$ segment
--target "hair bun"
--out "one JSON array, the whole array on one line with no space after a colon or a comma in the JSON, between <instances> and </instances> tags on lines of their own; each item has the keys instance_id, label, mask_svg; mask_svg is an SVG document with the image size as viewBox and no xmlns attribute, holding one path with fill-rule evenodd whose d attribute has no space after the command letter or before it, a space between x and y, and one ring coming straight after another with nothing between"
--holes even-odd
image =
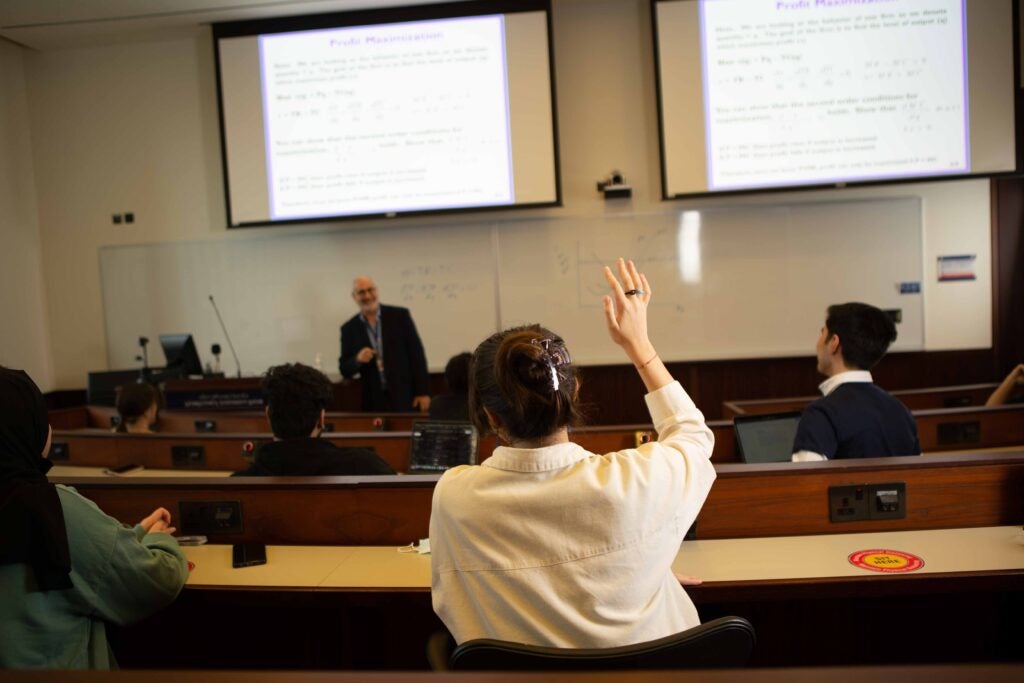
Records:
<instances>
[{"instance_id":1,"label":"hair bun","mask_svg":"<svg viewBox=\"0 0 1024 683\"><path fill-rule=\"evenodd\" d=\"M536 342L536 334L532 333L512 335L498 348L498 357L505 359L502 365L514 375L518 384L536 393L547 394L553 392L552 371L552 364L545 348Z\"/></svg>"}]
</instances>

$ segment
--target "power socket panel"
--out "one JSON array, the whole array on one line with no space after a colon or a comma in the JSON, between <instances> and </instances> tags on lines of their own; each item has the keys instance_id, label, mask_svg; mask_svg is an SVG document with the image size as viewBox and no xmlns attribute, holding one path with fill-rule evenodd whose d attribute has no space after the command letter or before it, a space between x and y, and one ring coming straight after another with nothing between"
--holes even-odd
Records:
<instances>
[{"instance_id":1,"label":"power socket panel","mask_svg":"<svg viewBox=\"0 0 1024 683\"><path fill-rule=\"evenodd\" d=\"M906 486L903 482L833 486L828 488L830 521L834 523L856 521L892 519L901 519L906 517Z\"/></svg>"},{"instance_id":2,"label":"power socket panel","mask_svg":"<svg viewBox=\"0 0 1024 683\"><path fill-rule=\"evenodd\" d=\"M244 532L241 504L239 500L231 501L179 501L179 524L182 535L203 535L240 534Z\"/></svg>"},{"instance_id":3,"label":"power socket panel","mask_svg":"<svg viewBox=\"0 0 1024 683\"><path fill-rule=\"evenodd\" d=\"M211 433L216 432L217 425L216 420L210 419L201 419L197 420L194 420L194 424L195 432L200 433Z\"/></svg>"},{"instance_id":4,"label":"power socket panel","mask_svg":"<svg viewBox=\"0 0 1024 683\"><path fill-rule=\"evenodd\" d=\"M171 447L171 464L173 468L183 468L190 469L203 468L206 462L205 455L205 448L200 445L179 445Z\"/></svg>"}]
</instances>

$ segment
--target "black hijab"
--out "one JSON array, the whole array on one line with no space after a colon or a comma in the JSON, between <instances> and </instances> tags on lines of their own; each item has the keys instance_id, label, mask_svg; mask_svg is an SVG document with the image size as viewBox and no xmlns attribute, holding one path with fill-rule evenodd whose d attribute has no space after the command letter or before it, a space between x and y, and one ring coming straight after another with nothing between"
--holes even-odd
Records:
<instances>
[{"instance_id":1,"label":"black hijab","mask_svg":"<svg viewBox=\"0 0 1024 683\"><path fill-rule=\"evenodd\" d=\"M63 514L56 488L47 481L46 473L52 465L42 454L49 434L48 413L40 390L25 372L0 367L0 564L28 563L32 566L39 588L45 591L71 587L69 550Z\"/></svg>"}]
</instances>

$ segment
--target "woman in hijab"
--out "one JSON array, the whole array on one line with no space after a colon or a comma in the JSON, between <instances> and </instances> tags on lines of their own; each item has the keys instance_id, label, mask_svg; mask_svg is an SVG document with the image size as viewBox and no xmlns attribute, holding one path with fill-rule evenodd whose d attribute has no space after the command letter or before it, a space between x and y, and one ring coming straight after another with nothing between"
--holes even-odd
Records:
<instances>
[{"instance_id":1,"label":"woman in hijab","mask_svg":"<svg viewBox=\"0 0 1024 683\"><path fill-rule=\"evenodd\" d=\"M37 385L23 372L0 367L0 595L0 668L115 669L117 665L106 639L105 623L127 624L146 618L174 600L187 578L187 562L174 538L168 511L160 507L133 528L126 527L68 487L48 483L50 431L45 403Z\"/></svg>"}]
</instances>

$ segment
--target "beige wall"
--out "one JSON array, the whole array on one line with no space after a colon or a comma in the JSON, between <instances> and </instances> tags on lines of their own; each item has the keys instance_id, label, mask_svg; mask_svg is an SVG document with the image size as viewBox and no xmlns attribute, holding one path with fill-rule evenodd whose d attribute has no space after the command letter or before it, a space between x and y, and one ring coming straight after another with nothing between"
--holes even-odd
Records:
<instances>
[{"instance_id":1,"label":"beige wall","mask_svg":"<svg viewBox=\"0 0 1024 683\"><path fill-rule=\"evenodd\" d=\"M43 276L43 264L35 188L32 169L33 163L22 49L0 38L0 365L26 370L45 391L51 388L52 378Z\"/></svg>"},{"instance_id":2,"label":"beige wall","mask_svg":"<svg viewBox=\"0 0 1024 683\"><path fill-rule=\"evenodd\" d=\"M44 262L55 385L62 387L83 387L86 371L107 365L105 330L97 249L104 245L204 239L244 239L246 235L226 231L211 40L208 29L197 29L193 38L24 54ZM723 200L663 204L660 199L658 144L651 27L647 0L555 0L553 23L564 208L533 211L530 215L591 216L623 212L673 211L698 206L806 202L899 196L920 196L924 212L925 336L927 349L988 347L991 343L991 315L988 181L974 181L776 195ZM976 282L938 285L934 280L937 254L977 253L979 278ZM604 202L594 184L614 169L620 169L634 188L633 200ZM110 214L132 210L138 215L135 225L111 225ZM338 228L316 226L286 229L263 229L261 234ZM444 223L481 223L478 215L443 218ZM401 226L438 224L439 218L397 221ZM176 306L174 291L152 306ZM342 228L361 230L370 224L347 221ZM872 277L871 264L865 264L865 277ZM498 212L489 221L509 218Z\"/></svg>"}]
</instances>

